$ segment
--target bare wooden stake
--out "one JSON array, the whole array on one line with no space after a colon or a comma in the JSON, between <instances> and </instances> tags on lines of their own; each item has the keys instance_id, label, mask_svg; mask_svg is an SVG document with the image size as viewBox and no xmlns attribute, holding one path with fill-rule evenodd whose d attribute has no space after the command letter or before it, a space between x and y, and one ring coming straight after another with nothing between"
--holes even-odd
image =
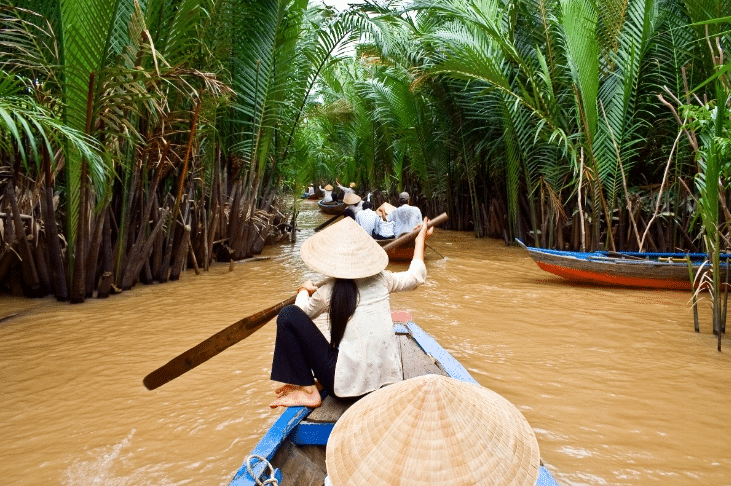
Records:
<instances>
[{"instance_id":1,"label":"bare wooden stake","mask_svg":"<svg viewBox=\"0 0 731 486\"><path fill-rule=\"evenodd\" d=\"M691 259L689 255L687 255L686 258L688 266L689 276L693 301L694 320L694 324L695 332L700 332L699 327L699 321L697 303L697 296L694 283L694 278Z\"/></svg>"}]
</instances>

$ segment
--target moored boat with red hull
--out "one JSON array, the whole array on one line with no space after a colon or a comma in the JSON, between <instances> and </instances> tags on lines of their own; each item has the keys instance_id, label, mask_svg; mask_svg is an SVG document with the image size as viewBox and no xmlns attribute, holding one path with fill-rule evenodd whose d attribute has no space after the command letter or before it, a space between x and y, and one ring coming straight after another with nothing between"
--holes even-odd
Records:
<instances>
[{"instance_id":1,"label":"moored boat with red hull","mask_svg":"<svg viewBox=\"0 0 731 486\"><path fill-rule=\"evenodd\" d=\"M689 271L689 261L694 277L701 268L711 268L707 253L657 253L604 251L588 252L576 252L544 249L526 246L522 241L515 239L525 249L542 270L559 276L569 281L578 283L607 286L675 290L690 290L693 284ZM731 258L730 254L722 254L721 259L721 282L726 280L726 259Z\"/></svg>"}]
</instances>

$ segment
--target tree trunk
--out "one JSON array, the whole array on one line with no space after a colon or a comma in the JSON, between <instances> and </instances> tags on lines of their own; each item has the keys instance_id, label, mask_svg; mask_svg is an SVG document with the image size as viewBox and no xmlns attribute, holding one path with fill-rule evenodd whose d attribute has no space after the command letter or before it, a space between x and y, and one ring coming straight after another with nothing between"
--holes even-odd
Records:
<instances>
[{"instance_id":1,"label":"tree trunk","mask_svg":"<svg viewBox=\"0 0 731 486\"><path fill-rule=\"evenodd\" d=\"M15 235L19 245L19 249L22 260L23 281L31 293L39 291L40 283L37 271L32 254L31 250L21 218L19 209L15 195L15 191L12 182L6 185L6 194L11 206Z\"/></svg>"},{"instance_id":2,"label":"tree trunk","mask_svg":"<svg viewBox=\"0 0 731 486\"><path fill-rule=\"evenodd\" d=\"M53 291L58 301L65 301L69 299L66 272L64 266L60 248L58 232L53 201L53 185L50 155L44 143L43 146L44 169L45 175L45 210L44 219L51 271L51 275L53 282Z\"/></svg>"},{"instance_id":3,"label":"tree trunk","mask_svg":"<svg viewBox=\"0 0 731 486\"><path fill-rule=\"evenodd\" d=\"M103 241L103 270L97 293L97 298L105 298L109 296L114 277L113 273L114 265L114 256L111 238L111 227L110 218L111 210L108 206L104 214Z\"/></svg>"}]
</instances>

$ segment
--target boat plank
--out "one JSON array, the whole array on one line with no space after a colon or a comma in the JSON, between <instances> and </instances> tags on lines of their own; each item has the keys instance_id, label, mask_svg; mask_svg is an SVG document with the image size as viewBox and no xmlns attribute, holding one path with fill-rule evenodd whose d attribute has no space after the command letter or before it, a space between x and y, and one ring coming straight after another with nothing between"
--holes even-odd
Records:
<instances>
[{"instance_id":1,"label":"boat plank","mask_svg":"<svg viewBox=\"0 0 731 486\"><path fill-rule=\"evenodd\" d=\"M285 440L273 459L272 464L279 468L283 478L286 478L288 484L302 486L323 486L326 474L325 455L325 447L321 446L296 446L290 440Z\"/></svg>"},{"instance_id":2,"label":"boat plank","mask_svg":"<svg viewBox=\"0 0 731 486\"><path fill-rule=\"evenodd\" d=\"M398 335L401 348L403 372L403 378L407 379L428 374L437 374L447 376L447 373L441 368L437 364L432 357L426 354L413 339L406 335Z\"/></svg>"},{"instance_id":3,"label":"boat plank","mask_svg":"<svg viewBox=\"0 0 731 486\"><path fill-rule=\"evenodd\" d=\"M330 435L334 426L334 423L315 423L302 421L290 434L288 438L289 438L291 442L298 446L315 445L325 446L327 444Z\"/></svg>"},{"instance_id":4,"label":"boat plank","mask_svg":"<svg viewBox=\"0 0 731 486\"><path fill-rule=\"evenodd\" d=\"M305 421L312 423L335 423L340 417L356 400L352 399L344 399L338 398L328 395L323 401L321 406L312 410L312 412L306 417Z\"/></svg>"}]
</instances>

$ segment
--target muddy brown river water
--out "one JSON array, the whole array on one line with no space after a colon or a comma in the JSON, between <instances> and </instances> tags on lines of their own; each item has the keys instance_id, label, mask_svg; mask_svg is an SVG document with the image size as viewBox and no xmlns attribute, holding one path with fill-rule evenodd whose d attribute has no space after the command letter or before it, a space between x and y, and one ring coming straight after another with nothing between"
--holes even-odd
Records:
<instances>
[{"instance_id":1,"label":"muddy brown river water","mask_svg":"<svg viewBox=\"0 0 731 486\"><path fill-rule=\"evenodd\" d=\"M503 395L520 409L536 432L543 461L561 485L731 485L731 342L724 340L724 352L717 352L707 302L701 313L701 334L694 333L688 292L580 287L541 271L522 249L494 240L475 240L470 233L437 231L425 253L429 280L416 291L392 295L392 307L411 311L415 321L461 362L481 384ZM0 296L0 318L18 314L0 322L0 484L15 485L226 485L278 413L266 407L273 397L269 374L275 329L273 322L204 364L156 390L146 391L141 378L178 354L239 319L289 297L304 278L321 279L300 263L298 245L325 219L313 202L304 202L300 216L299 242L266 247L263 254L268 260L236 264L233 272L223 263L198 276L189 270L178 282L138 287L105 300L92 299L81 305Z\"/></svg>"}]
</instances>

